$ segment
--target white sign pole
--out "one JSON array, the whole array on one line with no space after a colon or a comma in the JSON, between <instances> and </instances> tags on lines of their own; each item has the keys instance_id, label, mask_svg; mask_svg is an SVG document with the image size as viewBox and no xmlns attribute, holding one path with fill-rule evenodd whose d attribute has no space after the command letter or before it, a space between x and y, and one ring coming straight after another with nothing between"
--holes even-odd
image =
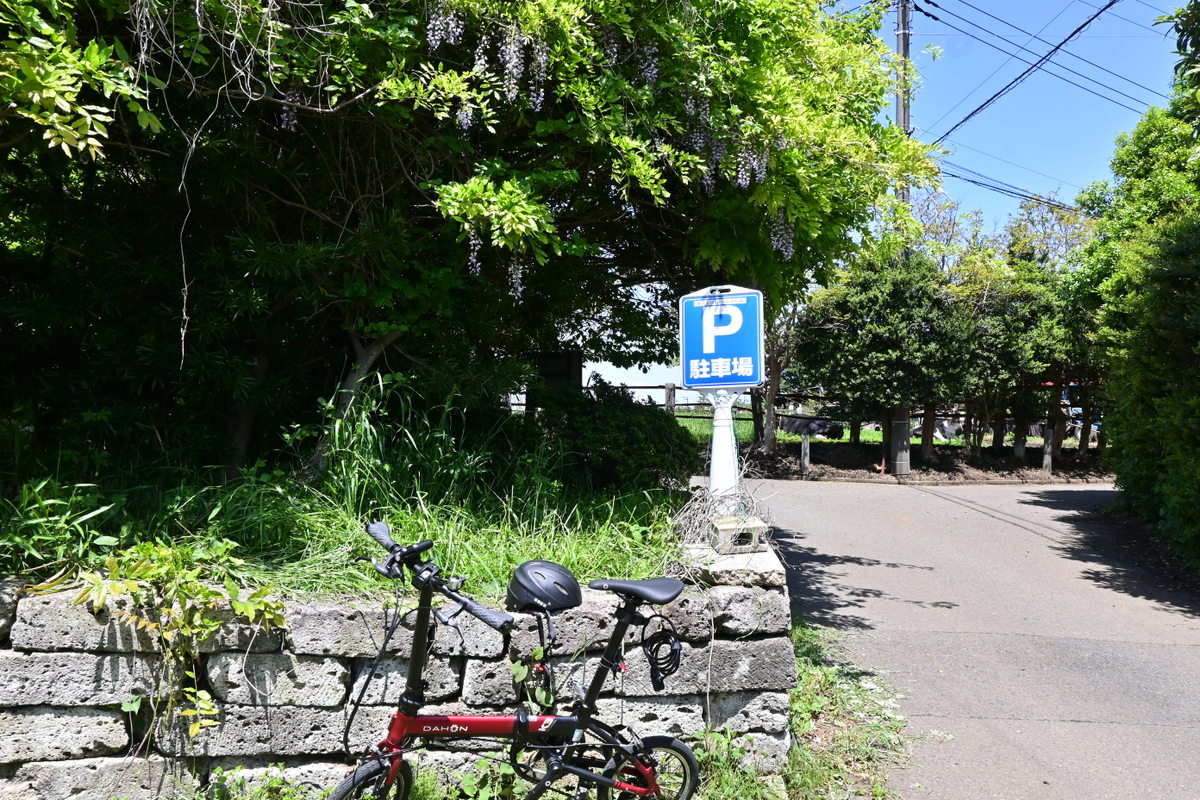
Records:
<instances>
[{"instance_id":1,"label":"white sign pole","mask_svg":"<svg viewBox=\"0 0 1200 800\"><path fill-rule=\"evenodd\" d=\"M713 408L710 460L709 491L718 506L725 506L739 493L740 481L740 469L732 410L741 394L738 390L731 391L720 390L705 393ZM720 508L720 513L734 513L734 508Z\"/></svg>"}]
</instances>

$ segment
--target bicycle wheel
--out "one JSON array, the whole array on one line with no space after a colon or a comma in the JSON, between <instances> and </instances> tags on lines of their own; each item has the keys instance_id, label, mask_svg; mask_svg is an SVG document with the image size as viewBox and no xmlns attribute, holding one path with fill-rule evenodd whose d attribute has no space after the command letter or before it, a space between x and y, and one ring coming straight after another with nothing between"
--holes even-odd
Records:
<instances>
[{"instance_id":1,"label":"bicycle wheel","mask_svg":"<svg viewBox=\"0 0 1200 800\"><path fill-rule=\"evenodd\" d=\"M390 787L384 785L390 768L390 762L385 759L375 759L362 764L335 788L327 800L407 800L412 784L412 769L408 762L402 762L393 783Z\"/></svg>"},{"instance_id":2,"label":"bicycle wheel","mask_svg":"<svg viewBox=\"0 0 1200 800\"><path fill-rule=\"evenodd\" d=\"M603 775L640 788L649 788L651 778L659 790L652 796L660 800L688 800L697 789L699 768L696 758L688 746L676 739L666 736L649 736L642 740L643 746L639 754L632 758L622 752L610 759L605 768ZM633 792L616 791L616 800L641 800ZM609 800L611 788L599 785L597 795L599 800Z\"/></svg>"}]
</instances>

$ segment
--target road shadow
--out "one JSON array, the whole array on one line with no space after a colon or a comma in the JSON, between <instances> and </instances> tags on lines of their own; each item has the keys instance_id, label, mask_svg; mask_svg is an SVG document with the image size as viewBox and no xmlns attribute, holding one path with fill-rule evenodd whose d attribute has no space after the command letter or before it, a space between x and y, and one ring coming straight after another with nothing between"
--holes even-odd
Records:
<instances>
[{"instance_id":1,"label":"road shadow","mask_svg":"<svg viewBox=\"0 0 1200 800\"><path fill-rule=\"evenodd\" d=\"M793 621L847 631L865 631L875 627L867 618L853 613L854 609L864 607L867 601L883 598L925 607L954 607L954 603L908 600L889 595L881 590L846 585L838 566L862 566L895 569L932 570L927 566L889 562L847 555L831 555L805 545L803 532L775 526L770 533L786 571Z\"/></svg>"},{"instance_id":2,"label":"road shadow","mask_svg":"<svg viewBox=\"0 0 1200 800\"><path fill-rule=\"evenodd\" d=\"M1069 535L1053 548L1064 556L1089 565L1081 574L1085 579L1105 588L1152 602L1163 610L1188 616L1200 616L1200 574L1174 553L1143 524L1112 510L1120 495L1118 491L1109 489L1081 490L1047 489L1029 492L1019 502L1060 511L1055 520L1069 527Z\"/></svg>"}]
</instances>

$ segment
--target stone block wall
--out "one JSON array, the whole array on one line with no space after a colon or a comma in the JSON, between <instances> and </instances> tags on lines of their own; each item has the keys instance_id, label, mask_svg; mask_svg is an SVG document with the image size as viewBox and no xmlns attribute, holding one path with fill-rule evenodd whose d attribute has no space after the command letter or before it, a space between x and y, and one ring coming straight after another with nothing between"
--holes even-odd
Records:
<instances>
[{"instance_id":1,"label":"stone block wall","mask_svg":"<svg viewBox=\"0 0 1200 800\"><path fill-rule=\"evenodd\" d=\"M288 780L324 787L335 785L349 770L343 755L343 732L369 673L373 674L348 733L350 752L357 754L382 738L403 686L412 631L401 626L383 658L375 663L387 622L385 612L372 603L288 602L287 629L267 634L232 617L203 646L202 675L218 707L220 723L189 739L184 718L152 723L145 712L130 714L119 707L135 696L152 697L157 692L158 643L123 620L120 605L97 614L71 603L71 594L21 597L16 580L0 580L0 800L136 800L188 796L216 771L242 767L249 778L280 770ZM773 552L723 557L701 547L690 552L697 581L661 612L672 620L684 644L681 666L662 692L654 691L635 629L626 644L627 672L609 681L599 709L603 721L630 726L641 735L668 734L686 739L709 727L743 735L759 766L766 772L781 770L788 750L787 692L796 683L784 570ZM539 644L534 619L525 615L504 635L461 613L458 630L439 625L429 668L426 713L481 713L509 711L516 698L509 667ZM614 618L616 596L586 589L583 606L558 615L559 653L578 653L574 662L561 659L554 673L560 683L592 674ZM452 775L475 764L476 755L426 750L418 755L419 766Z\"/></svg>"}]
</instances>

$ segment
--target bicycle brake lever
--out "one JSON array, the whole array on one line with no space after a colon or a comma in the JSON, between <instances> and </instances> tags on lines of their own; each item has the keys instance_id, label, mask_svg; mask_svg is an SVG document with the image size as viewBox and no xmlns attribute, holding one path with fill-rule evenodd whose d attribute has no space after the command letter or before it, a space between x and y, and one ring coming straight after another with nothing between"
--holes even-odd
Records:
<instances>
[{"instance_id":1,"label":"bicycle brake lever","mask_svg":"<svg viewBox=\"0 0 1200 800\"><path fill-rule=\"evenodd\" d=\"M453 623L453 619L465 608L464 604L458 603L449 611L444 611L440 609L435 609L434 614L440 623L451 627L458 628L457 624Z\"/></svg>"},{"instance_id":2,"label":"bicycle brake lever","mask_svg":"<svg viewBox=\"0 0 1200 800\"><path fill-rule=\"evenodd\" d=\"M460 641L460 646L465 645L465 636L459 623L453 620L465 609L465 604L457 603L452 610L444 612L439 609L434 609L434 614L440 624L444 625L452 629L458 634Z\"/></svg>"},{"instance_id":3,"label":"bicycle brake lever","mask_svg":"<svg viewBox=\"0 0 1200 800\"><path fill-rule=\"evenodd\" d=\"M360 556L354 560L362 560L370 562L375 570L380 574L387 578L395 580L403 578L403 569L401 565L397 564L394 556L390 556L381 562L377 562L369 558Z\"/></svg>"}]
</instances>

